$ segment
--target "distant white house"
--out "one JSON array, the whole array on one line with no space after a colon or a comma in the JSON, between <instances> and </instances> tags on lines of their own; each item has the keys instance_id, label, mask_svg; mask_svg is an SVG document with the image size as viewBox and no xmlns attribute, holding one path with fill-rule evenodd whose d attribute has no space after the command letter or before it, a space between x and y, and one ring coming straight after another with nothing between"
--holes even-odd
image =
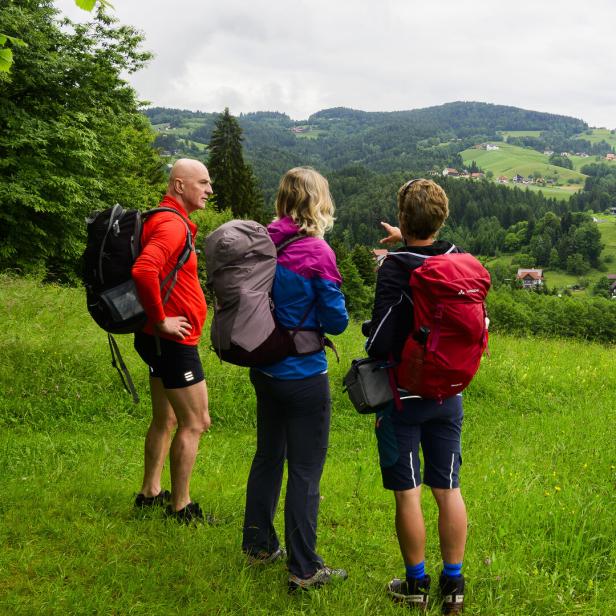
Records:
<instances>
[{"instance_id":1,"label":"distant white house","mask_svg":"<svg viewBox=\"0 0 616 616\"><path fill-rule=\"evenodd\" d=\"M446 177L448 176L453 177L457 177L460 175L458 171L454 168L445 168L442 173L442 175Z\"/></svg>"},{"instance_id":2,"label":"distant white house","mask_svg":"<svg viewBox=\"0 0 616 616\"><path fill-rule=\"evenodd\" d=\"M488 151L493 151L498 150L501 148L498 146L493 144L487 143L485 145L485 149Z\"/></svg>"},{"instance_id":3,"label":"distant white house","mask_svg":"<svg viewBox=\"0 0 616 616\"><path fill-rule=\"evenodd\" d=\"M544 281L543 273L543 269L526 269L520 268L517 272L516 279L521 280L524 288L530 288L542 286Z\"/></svg>"},{"instance_id":4,"label":"distant white house","mask_svg":"<svg viewBox=\"0 0 616 616\"><path fill-rule=\"evenodd\" d=\"M554 151L550 150L545 150L544 153L544 155L548 156L552 156L554 153Z\"/></svg>"}]
</instances>

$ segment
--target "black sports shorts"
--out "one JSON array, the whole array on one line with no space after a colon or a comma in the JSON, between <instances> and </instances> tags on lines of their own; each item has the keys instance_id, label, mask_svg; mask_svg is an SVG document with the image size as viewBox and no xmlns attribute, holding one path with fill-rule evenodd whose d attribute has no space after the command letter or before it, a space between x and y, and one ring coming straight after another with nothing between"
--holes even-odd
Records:
<instances>
[{"instance_id":1,"label":"black sports shorts","mask_svg":"<svg viewBox=\"0 0 616 616\"><path fill-rule=\"evenodd\" d=\"M166 389L176 389L190 386L205 380L202 364L198 352L197 346L183 344L163 338L159 338L160 346L160 356L157 352L156 337L142 333L135 333L134 347L144 362L149 366L150 376L162 379L163 384Z\"/></svg>"}]
</instances>

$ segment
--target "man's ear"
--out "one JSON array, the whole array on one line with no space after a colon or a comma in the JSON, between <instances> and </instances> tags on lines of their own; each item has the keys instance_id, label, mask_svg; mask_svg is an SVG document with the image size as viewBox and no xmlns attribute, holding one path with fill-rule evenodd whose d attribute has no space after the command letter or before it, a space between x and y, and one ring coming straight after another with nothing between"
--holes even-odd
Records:
<instances>
[{"instance_id":1,"label":"man's ear","mask_svg":"<svg viewBox=\"0 0 616 616\"><path fill-rule=\"evenodd\" d=\"M174 181L174 189L177 195L178 194L182 194L183 192L183 182L180 178L176 178Z\"/></svg>"}]
</instances>

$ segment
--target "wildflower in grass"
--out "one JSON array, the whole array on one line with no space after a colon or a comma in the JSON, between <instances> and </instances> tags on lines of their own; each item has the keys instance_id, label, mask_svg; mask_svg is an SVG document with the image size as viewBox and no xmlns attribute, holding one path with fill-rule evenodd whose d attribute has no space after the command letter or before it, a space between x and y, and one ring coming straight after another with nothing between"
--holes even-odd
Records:
<instances>
[{"instance_id":1,"label":"wildflower in grass","mask_svg":"<svg viewBox=\"0 0 616 616\"><path fill-rule=\"evenodd\" d=\"M561 487L559 486L555 486L555 488L554 488L556 492L560 492L561 491Z\"/></svg>"}]
</instances>

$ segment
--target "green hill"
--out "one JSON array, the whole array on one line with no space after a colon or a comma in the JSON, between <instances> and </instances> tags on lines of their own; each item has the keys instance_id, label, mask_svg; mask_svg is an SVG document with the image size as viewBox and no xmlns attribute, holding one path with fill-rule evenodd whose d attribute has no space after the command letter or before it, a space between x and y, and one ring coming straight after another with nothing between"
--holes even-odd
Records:
<instances>
[{"instance_id":1,"label":"green hill","mask_svg":"<svg viewBox=\"0 0 616 616\"><path fill-rule=\"evenodd\" d=\"M536 177L538 173L544 179L554 180L554 186L528 186L530 188L543 190L546 194L555 195L560 195L567 198L572 194L583 187L586 176L577 171L567 169L548 163L548 156L535 150L500 142L495 144L499 149L490 151L483 149L470 148L459 153L465 165L470 166L473 160L484 172L491 171L494 175L494 181L500 176L505 176L510 180L514 175L518 174L526 178L532 175Z\"/></svg>"},{"instance_id":2,"label":"green hill","mask_svg":"<svg viewBox=\"0 0 616 616\"><path fill-rule=\"evenodd\" d=\"M591 128L574 136L574 138L584 139L592 143L598 143L602 141L605 141L612 146L616 148L616 130L611 130L604 128Z\"/></svg>"}]
</instances>

